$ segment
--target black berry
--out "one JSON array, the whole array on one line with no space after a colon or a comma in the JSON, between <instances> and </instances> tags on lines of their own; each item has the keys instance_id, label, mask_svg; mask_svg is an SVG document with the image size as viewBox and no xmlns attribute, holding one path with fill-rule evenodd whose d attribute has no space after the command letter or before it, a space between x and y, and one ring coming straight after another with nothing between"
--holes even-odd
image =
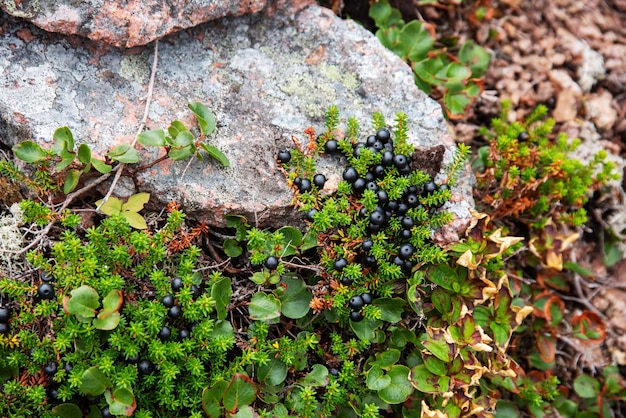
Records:
<instances>
[{"instance_id":1,"label":"black berry","mask_svg":"<svg viewBox=\"0 0 626 418\"><path fill-rule=\"evenodd\" d=\"M307 220L312 221L314 220L314 217L317 212L318 214L318 210L314 208L313 208L308 211L306 216Z\"/></svg>"},{"instance_id":2,"label":"black berry","mask_svg":"<svg viewBox=\"0 0 626 418\"><path fill-rule=\"evenodd\" d=\"M50 361L44 366L43 370L46 375L50 376L54 376L55 372L56 373L58 366L58 364L54 361Z\"/></svg>"},{"instance_id":3,"label":"black berry","mask_svg":"<svg viewBox=\"0 0 626 418\"><path fill-rule=\"evenodd\" d=\"M7 323L10 318L11 314L11 309L5 306L1 306L3 307L0 307L0 323Z\"/></svg>"},{"instance_id":4,"label":"black berry","mask_svg":"<svg viewBox=\"0 0 626 418\"><path fill-rule=\"evenodd\" d=\"M370 223L373 225L382 225L385 221L385 215L383 212L379 211L374 211L370 216Z\"/></svg>"},{"instance_id":5,"label":"black berry","mask_svg":"<svg viewBox=\"0 0 626 418\"><path fill-rule=\"evenodd\" d=\"M413 254L415 250L412 244L408 243L404 243L400 248L398 256L404 261L404 260L408 260Z\"/></svg>"},{"instance_id":6,"label":"black berry","mask_svg":"<svg viewBox=\"0 0 626 418\"><path fill-rule=\"evenodd\" d=\"M8 323L0 323L0 333L1 335L5 335L9 333L10 328Z\"/></svg>"},{"instance_id":7,"label":"black berry","mask_svg":"<svg viewBox=\"0 0 626 418\"><path fill-rule=\"evenodd\" d=\"M386 150L388 151L383 152L381 163L384 167L387 167L393 165L394 157L394 156L393 152Z\"/></svg>"},{"instance_id":8,"label":"black berry","mask_svg":"<svg viewBox=\"0 0 626 418\"><path fill-rule=\"evenodd\" d=\"M384 143L388 142L390 139L390 132L387 128L383 128L379 130L378 130L376 134L376 139Z\"/></svg>"},{"instance_id":9,"label":"black berry","mask_svg":"<svg viewBox=\"0 0 626 418\"><path fill-rule=\"evenodd\" d=\"M377 140L376 136L375 135L371 135L367 137L366 142L365 141L366 146L370 147L374 145Z\"/></svg>"},{"instance_id":10,"label":"black berry","mask_svg":"<svg viewBox=\"0 0 626 418\"><path fill-rule=\"evenodd\" d=\"M426 194L430 194L436 191L437 190L437 186L434 181L430 181L424 185L424 187L423 192Z\"/></svg>"},{"instance_id":11,"label":"black berry","mask_svg":"<svg viewBox=\"0 0 626 418\"><path fill-rule=\"evenodd\" d=\"M353 280L347 277L343 277L341 280L341 283L345 286L350 286L353 282Z\"/></svg>"},{"instance_id":12,"label":"black berry","mask_svg":"<svg viewBox=\"0 0 626 418\"><path fill-rule=\"evenodd\" d=\"M365 148L365 144L361 143L359 143L355 146L353 154L356 158L360 157L362 149Z\"/></svg>"},{"instance_id":13,"label":"black berry","mask_svg":"<svg viewBox=\"0 0 626 418\"><path fill-rule=\"evenodd\" d=\"M364 301L361 296L353 296L349 301L349 307L354 310L360 309L364 304Z\"/></svg>"},{"instance_id":14,"label":"black berry","mask_svg":"<svg viewBox=\"0 0 626 418\"><path fill-rule=\"evenodd\" d=\"M367 185L367 181L363 178L358 178L354 181L353 185L353 189L358 193L364 191Z\"/></svg>"},{"instance_id":15,"label":"black berry","mask_svg":"<svg viewBox=\"0 0 626 418\"><path fill-rule=\"evenodd\" d=\"M179 338L182 339L186 339L190 337L190 331L184 328L179 331Z\"/></svg>"},{"instance_id":16,"label":"black berry","mask_svg":"<svg viewBox=\"0 0 626 418\"><path fill-rule=\"evenodd\" d=\"M375 178L382 178L384 175L385 171L385 167L381 164L375 166L374 167L371 171Z\"/></svg>"},{"instance_id":17,"label":"black berry","mask_svg":"<svg viewBox=\"0 0 626 418\"><path fill-rule=\"evenodd\" d=\"M41 280L44 282L50 282L54 280L54 277L47 272L46 271L42 271L40 277L41 275Z\"/></svg>"},{"instance_id":18,"label":"black berry","mask_svg":"<svg viewBox=\"0 0 626 418\"><path fill-rule=\"evenodd\" d=\"M419 204L419 200L417 196L414 194L409 194L405 197L405 201L409 207L413 208L417 206Z\"/></svg>"},{"instance_id":19,"label":"black berry","mask_svg":"<svg viewBox=\"0 0 626 418\"><path fill-rule=\"evenodd\" d=\"M57 400L58 398L58 390L53 388L54 389L49 389L47 392L48 398L53 401Z\"/></svg>"},{"instance_id":20,"label":"black berry","mask_svg":"<svg viewBox=\"0 0 626 418\"><path fill-rule=\"evenodd\" d=\"M270 256L266 259L265 263L265 267L271 270L275 270L278 266L279 262L278 258L274 256Z\"/></svg>"},{"instance_id":21,"label":"black berry","mask_svg":"<svg viewBox=\"0 0 626 418\"><path fill-rule=\"evenodd\" d=\"M336 368L331 368L329 372L332 376L338 376L339 372L340 371Z\"/></svg>"},{"instance_id":22,"label":"black berry","mask_svg":"<svg viewBox=\"0 0 626 418\"><path fill-rule=\"evenodd\" d=\"M369 267L374 267L377 265L377 261L375 257L370 255L367 256L363 258L363 265Z\"/></svg>"},{"instance_id":23,"label":"black berry","mask_svg":"<svg viewBox=\"0 0 626 418\"><path fill-rule=\"evenodd\" d=\"M364 293L360 296L363 301L364 304L371 304L373 300L372 295L369 293Z\"/></svg>"},{"instance_id":24,"label":"black berry","mask_svg":"<svg viewBox=\"0 0 626 418\"><path fill-rule=\"evenodd\" d=\"M354 183L359 177L357 172L355 168L353 167L348 167L344 170L343 175L343 179L349 183Z\"/></svg>"},{"instance_id":25,"label":"black berry","mask_svg":"<svg viewBox=\"0 0 626 418\"><path fill-rule=\"evenodd\" d=\"M414 225L414 220L409 216L404 216L401 220L401 226L402 224L403 228L408 229L412 228Z\"/></svg>"},{"instance_id":26,"label":"black berry","mask_svg":"<svg viewBox=\"0 0 626 418\"><path fill-rule=\"evenodd\" d=\"M171 335L171 331L168 326L163 326L157 335L159 339L164 340L168 339Z\"/></svg>"},{"instance_id":27,"label":"black berry","mask_svg":"<svg viewBox=\"0 0 626 418\"><path fill-rule=\"evenodd\" d=\"M450 186L448 184L444 183L445 184L441 184L438 186L438 190L442 191L449 190L450 188Z\"/></svg>"},{"instance_id":28,"label":"black berry","mask_svg":"<svg viewBox=\"0 0 626 418\"><path fill-rule=\"evenodd\" d=\"M171 295L165 295L161 300L161 302L165 307L170 308L173 306L174 306L175 300L173 296Z\"/></svg>"},{"instance_id":29,"label":"black berry","mask_svg":"<svg viewBox=\"0 0 626 418\"><path fill-rule=\"evenodd\" d=\"M288 163L291 159L291 152L287 150L282 150L278 152L278 158L281 163Z\"/></svg>"},{"instance_id":30,"label":"black berry","mask_svg":"<svg viewBox=\"0 0 626 418\"><path fill-rule=\"evenodd\" d=\"M412 236L412 233L410 229L403 229L400 233L400 237L405 240L409 240Z\"/></svg>"},{"instance_id":31,"label":"black berry","mask_svg":"<svg viewBox=\"0 0 626 418\"><path fill-rule=\"evenodd\" d=\"M350 319L354 322L360 322L363 318L362 314L360 312L354 311L350 313Z\"/></svg>"},{"instance_id":32,"label":"black berry","mask_svg":"<svg viewBox=\"0 0 626 418\"><path fill-rule=\"evenodd\" d=\"M338 143L336 140L332 139L326 142L325 147L326 152L327 152L330 154L334 154L338 152Z\"/></svg>"},{"instance_id":33,"label":"black berry","mask_svg":"<svg viewBox=\"0 0 626 418\"><path fill-rule=\"evenodd\" d=\"M524 131L520 133L517 138L520 141L527 141L529 139L529 135L528 132Z\"/></svg>"},{"instance_id":34,"label":"black berry","mask_svg":"<svg viewBox=\"0 0 626 418\"><path fill-rule=\"evenodd\" d=\"M45 300L49 300L53 299L55 294L53 285L49 283L43 283L37 288L37 293L40 298Z\"/></svg>"},{"instance_id":35,"label":"black berry","mask_svg":"<svg viewBox=\"0 0 626 418\"><path fill-rule=\"evenodd\" d=\"M373 241L369 239L367 239L363 241L361 246L364 251L368 251L372 248L373 244Z\"/></svg>"},{"instance_id":36,"label":"black berry","mask_svg":"<svg viewBox=\"0 0 626 418\"><path fill-rule=\"evenodd\" d=\"M313 184L320 189L322 189L324 186L326 182L326 177L322 174L316 174L313 179Z\"/></svg>"},{"instance_id":37,"label":"black berry","mask_svg":"<svg viewBox=\"0 0 626 418\"><path fill-rule=\"evenodd\" d=\"M379 190L379 186L373 181L371 181L367 183L366 186L367 189L373 191L371 192L377 193Z\"/></svg>"},{"instance_id":38,"label":"black berry","mask_svg":"<svg viewBox=\"0 0 626 418\"><path fill-rule=\"evenodd\" d=\"M379 204L384 204L388 202L389 200L388 194L387 192L383 190L379 190L377 193L378 201Z\"/></svg>"},{"instance_id":39,"label":"black berry","mask_svg":"<svg viewBox=\"0 0 626 418\"><path fill-rule=\"evenodd\" d=\"M312 190L312 185L310 180L306 179L302 179L300 184L298 187L299 191L302 193Z\"/></svg>"},{"instance_id":40,"label":"black berry","mask_svg":"<svg viewBox=\"0 0 626 418\"><path fill-rule=\"evenodd\" d=\"M154 367L153 363L149 360L142 360L137 363L137 368L139 373L143 375L149 374L153 371Z\"/></svg>"},{"instance_id":41,"label":"black berry","mask_svg":"<svg viewBox=\"0 0 626 418\"><path fill-rule=\"evenodd\" d=\"M182 278L179 277L175 277L171 282L171 287L174 292L179 292L183 285L183 281Z\"/></svg>"},{"instance_id":42,"label":"black berry","mask_svg":"<svg viewBox=\"0 0 626 418\"><path fill-rule=\"evenodd\" d=\"M408 161L407 157L401 154L396 154L393 158L393 164L397 167L395 168L402 169L408 166Z\"/></svg>"},{"instance_id":43,"label":"black berry","mask_svg":"<svg viewBox=\"0 0 626 418\"><path fill-rule=\"evenodd\" d=\"M181 316L182 312L182 310L180 306L179 305L175 305L171 307L168 310L167 314L169 318L175 319Z\"/></svg>"},{"instance_id":44,"label":"black berry","mask_svg":"<svg viewBox=\"0 0 626 418\"><path fill-rule=\"evenodd\" d=\"M201 291L199 287L195 284L191 286L192 295L195 299L196 298L199 296L200 296Z\"/></svg>"},{"instance_id":45,"label":"black berry","mask_svg":"<svg viewBox=\"0 0 626 418\"><path fill-rule=\"evenodd\" d=\"M111 414L109 408L108 404L107 406L106 406L100 410L100 411L102 418L114 418L114 415Z\"/></svg>"},{"instance_id":46,"label":"black berry","mask_svg":"<svg viewBox=\"0 0 626 418\"><path fill-rule=\"evenodd\" d=\"M344 258L342 257L334 261L333 266L336 271L342 271L348 264L347 260Z\"/></svg>"}]
</instances>

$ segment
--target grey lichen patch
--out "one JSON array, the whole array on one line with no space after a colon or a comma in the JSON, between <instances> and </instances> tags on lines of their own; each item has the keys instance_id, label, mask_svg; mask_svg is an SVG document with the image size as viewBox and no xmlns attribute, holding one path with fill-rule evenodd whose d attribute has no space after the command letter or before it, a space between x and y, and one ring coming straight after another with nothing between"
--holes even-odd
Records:
<instances>
[{"instance_id":1,"label":"grey lichen patch","mask_svg":"<svg viewBox=\"0 0 626 418\"><path fill-rule=\"evenodd\" d=\"M0 262L3 267L9 265L15 256L14 252L19 251L22 247L22 235L19 229L23 222L23 213L18 203L14 203L10 208L10 214L0 217Z\"/></svg>"},{"instance_id":2,"label":"grey lichen patch","mask_svg":"<svg viewBox=\"0 0 626 418\"><path fill-rule=\"evenodd\" d=\"M58 77L48 65L41 65L32 67L20 68L14 68L14 82L18 87L19 94L16 94L12 87L0 89L0 102L4 102L12 111L24 114L36 114L48 111L52 108L56 95L56 91L55 84Z\"/></svg>"},{"instance_id":3,"label":"grey lichen patch","mask_svg":"<svg viewBox=\"0 0 626 418\"><path fill-rule=\"evenodd\" d=\"M150 71L148 63L148 54L145 52L139 55L133 55L123 56L120 63L120 70L119 72L120 76L130 81L134 81L140 83L144 83L149 79Z\"/></svg>"}]
</instances>

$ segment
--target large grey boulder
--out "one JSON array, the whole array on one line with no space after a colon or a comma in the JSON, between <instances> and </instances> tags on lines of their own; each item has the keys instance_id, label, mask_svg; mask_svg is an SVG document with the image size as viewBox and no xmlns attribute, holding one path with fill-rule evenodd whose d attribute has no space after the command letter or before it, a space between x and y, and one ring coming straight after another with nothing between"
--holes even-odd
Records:
<instances>
[{"instance_id":1,"label":"large grey boulder","mask_svg":"<svg viewBox=\"0 0 626 418\"><path fill-rule=\"evenodd\" d=\"M267 17L256 15L223 19L172 36L159 43L158 67L147 129L164 128L175 119L194 124L186 105L194 100L204 103L215 112L219 125L209 141L228 156L232 167L224 168L214 161L167 162L154 166L140 177L141 190L151 192L153 201L167 202L176 200L199 218L218 225L224 223L223 214L243 213L260 226L284 224L300 217L290 207L292 195L277 167L275 155L280 148L293 148L292 136L304 139L303 129L312 126L321 133L327 106L336 104L344 116L355 116L364 128L370 127L370 114L380 110L391 123L396 112L406 112L410 120L410 136L416 145L426 148L443 147L443 165L449 164L454 148L440 106L415 87L410 68L392 53L383 47L374 36L354 22L339 19L326 9L313 5L291 17L280 13ZM154 48L150 45L131 55L115 50L100 51L90 43L78 44L67 39L44 33L23 23L12 21L3 26L4 35L0 39L0 137L8 146L30 138L48 146L56 127L68 124L79 142L87 143L101 155L118 143L131 143L143 114ZM473 205L469 172L461 185L453 189L455 202L449 205L461 220L459 226L470 216L467 209ZM325 161L325 171L337 180L338 159ZM157 156L147 151L143 155L149 159Z\"/></svg>"},{"instance_id":2,"label":"large grey boulder","mask_svg":"<svg viewBox=\"0 0 626 418\"><path fill-rule=\"evenodd\" d=\"M43 1L39 0L0 0L0 8L12 15L26 20L49 32L56 32L68 35L80 35L98 42L118 47L128 48L147 44L166 35L212 20L228 16L239 16L250 13L255 13L265 10L269 12L281 8L302 7L307 4L311 4L313 0L199 0L193 1L179 0L90 0L77 2L70 0Z\"/></svg>"}]
</instances>

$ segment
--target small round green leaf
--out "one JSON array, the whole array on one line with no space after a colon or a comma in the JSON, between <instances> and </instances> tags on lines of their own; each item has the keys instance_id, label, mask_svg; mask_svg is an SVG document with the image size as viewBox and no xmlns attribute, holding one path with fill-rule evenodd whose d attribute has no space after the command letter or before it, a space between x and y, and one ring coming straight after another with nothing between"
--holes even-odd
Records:
<instances>
[{"instance_id":1,"label":"small round green leaf","mask_svg":"<svg viewBox=\"0 0 626 418\"><path fill-rule=\"evenodd\" d=\"M211 110L207 107L201 103L197 102L191 102L188 106L191 111L196 115L201 131L205 135L210 135L214 130L216 126L216 121L215 116Z\"/></svg>"},{"instance_id":2,"label":"small round green leaf","mask_svg":"<svg viewBox=\"0 0 626 418\"><path fill-rule=\"evenodd\" d=\"M260 365L258 369L258 377L261 382L267 385L276 386L284 382L287 376L288 369L286 364L281 361L277 359L271 359L268 363L264 365Z\"/></svg>"},{"instance_id":3,"label":"small round green leaf","mask_svg":"<svg viewBox=\"0 0 626 418\"><path fill-rule=\"evenodd\" d=\"M167 145L165 139L165 132L161 129L152 130L143 132L139 134L137 138L137 142L145 146L163 146Z\"/></svg>"},{"instance_id":4,"label":"small round green leaf","mask_svg":"<svg viewBox=\"0 0 626 418\"><path fill-rule=\"evenodd\" d=\"M586 375L580 375L575 379L574 384L574 389L577 394L583 398L594 398L599 395L600 389L600 384L598 380L590 376Z\"/></svg>"},{"instance_id":5,"label":"small round green leaf","mask_svg":"<svg viewBox=\"0 0 626 418\"><path fill-rule=\"evenodd\" d=\"M389 404L400 404L406 401L413 391L414 389L409 380L409 375L410 369L403 365L395 365L389 371L387 375L391 380L389 384L384 388L378 391L378 394L382 400Z\"/></svg>"},{"instance_id":6,"label":"small round green leaf","mask_svg":"<svg viewBox=\"0 0 626 418\"><path fill-rule=\"evenodd\" d=\"M249 309L250 315L253 320L270 321L274 320L280 317L280 302L276 296L272 294L266 294L262 292L257 292L252 298L249 305Z\"/></svg>"},{"instance_id":7,"label":"small round green leaf","mask_svg":"<svg viewBox=\"0 0 626 418\"><path fill-rule=\"evenodd\" d=\"M13 147L12 149L16 157L23 161L27 163L32 163L46 159L47 154L39 145L32 141L25 141Z\"/></svg>"},{"instance_id":8,"label":"small round green leaf","mask_svg":"<svg viewBox=\"0 0 626 418\"><path fill-rule=\"evenodd\" d=\"M106 389L112 386L111 382L107 376L96 366L93 366L83 372L81 385L80 388L83 393L90 396L96 396L100 395L105 392Z\"/></svg>"},{"instance_id":9,"label":"small round green leaf","mask_svg":"<svg viewBox=\"0 0 626 418\"><path fill-rule=\"evenodd\" d=\"M80 409L77 405L69 403L63 403L52 408L51 412L53 417L66 418L81 418L83 417L82 413Z\"/></svg>"},{"instance_id":10,"label":"small round green leaf","mask_svg":"<svg viewBox=\"0 0 626 418\"><path fill-rule=\"evenodd\" d=\"M225 392L224 393L223 404L227 411L234 411L237 409L250 404L256 399L256 387L249 377L240 373L236 373L233 377Z\"/></svg>"},{"instance_id":11,"label":"small round green leaf","mask_svg":"<svg viewBox=\"0 0 626 418\"><path fill-rule=\"evenodd\" d=\"M377 365L374 365L367 373L366 383L368 388L372 390L378 391L387 388L391 383L391 377L385 374L383 370Z\"/></svg>"},{"instance_id":12,"label":"small round green leaf","mask_svg":"<svg viewBox=\"0 0 626 418\"><path fill-rule=\"evenodd\" d=\"M281 312L287 317L293 319L298 319L303 317L308 313L310 308L309 305L312 299L312 293L306 286L302 280L298 278L292 279L286 278L282 281L287 285L287 288L280 298L281 304Z\"/></svg>"},{"instance_id":13,"label":"small round green leaf","mask_svg":"<svg viewBox=\"0 0 626 418\"><path fill-rule=\"evenodd\" d=\"M239 256L243 253L243 248L240 246L238 241L234 239L230 238L224 241L224 250L225 254L229 257L235 258Z\"/></svg>"}]
</instances>

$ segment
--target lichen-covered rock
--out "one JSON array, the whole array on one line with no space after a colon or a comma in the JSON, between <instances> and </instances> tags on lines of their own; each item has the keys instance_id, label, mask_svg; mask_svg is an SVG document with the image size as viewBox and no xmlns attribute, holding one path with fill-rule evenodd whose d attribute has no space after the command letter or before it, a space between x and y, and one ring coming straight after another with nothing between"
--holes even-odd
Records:
<instances>
[{"instance_id":1,"label":"lichen-covered rock","mask_svg":"<svg viewBox=\"0 0 626 418\"><path fill-rule=\"evenodd\" d=\"M0 7L13 16L25 19L47 31L71 35L80 35L101 43L128 48L147 44L168 34L212 20L228 16L237 16L280 7L302 6L312 3L312 0L298 0L294 1L284 0L200 0L191 2L184 0L127 0L109 1L91 0L78 2L66 0L45 1L33 0L0 0Z\"/></svg>"},{"instance_id":2,"label":"lichen-covered rock","mask_svg":"<svg viewBox=\"0 0 626 418\"><path fill-rule=\"evenodd\" d=\"M193 101L202 102L215 112L219 126L209 140L230 158L231 167L223 168L216 161L167 162L154 166L140 177L141 190L151 192L153 201L165 202L176 200L188 211L213 224L223 224L225 213L243 213L260 226L284 224L299 217L289 206L293 197L276 165L275 154L280 148L293 148L292 136L304 138L303 130L311 126L321 133L327 106L337 104L343 116L355 116L364 128L370 126L371 113L381 111L391 123L396 112L405 112L409 115L411 140L420 147L430 148L443 144L443 166L449 163L454 148L440 106L415 87L410 68L392 53L383 47L373 35L354 22L339 19L328 10L317 6L309 6L292 18L280 13L268 17L256 15L224 19L177 34L159 43L158 65L147 129L164 128L176 118L192 126L195 122L186 105ZM116 50L98 51L89 43L79 45L40 32L25 24L13 23L2 26L4 34L0 39L0 137L8 145L30 138L49 146L55 128L67 124L78 141L87 143L101 155L118 143L131 143L143 115L154 49L148 46L131 55ZM454 202L450 206L460 218L469 218L468 208L473 205L469 173L454 191ZM334 161L330 160L325 169L330 173ZM156 158L146 150L144 158Z\"/></svg>"}]
</instances>

